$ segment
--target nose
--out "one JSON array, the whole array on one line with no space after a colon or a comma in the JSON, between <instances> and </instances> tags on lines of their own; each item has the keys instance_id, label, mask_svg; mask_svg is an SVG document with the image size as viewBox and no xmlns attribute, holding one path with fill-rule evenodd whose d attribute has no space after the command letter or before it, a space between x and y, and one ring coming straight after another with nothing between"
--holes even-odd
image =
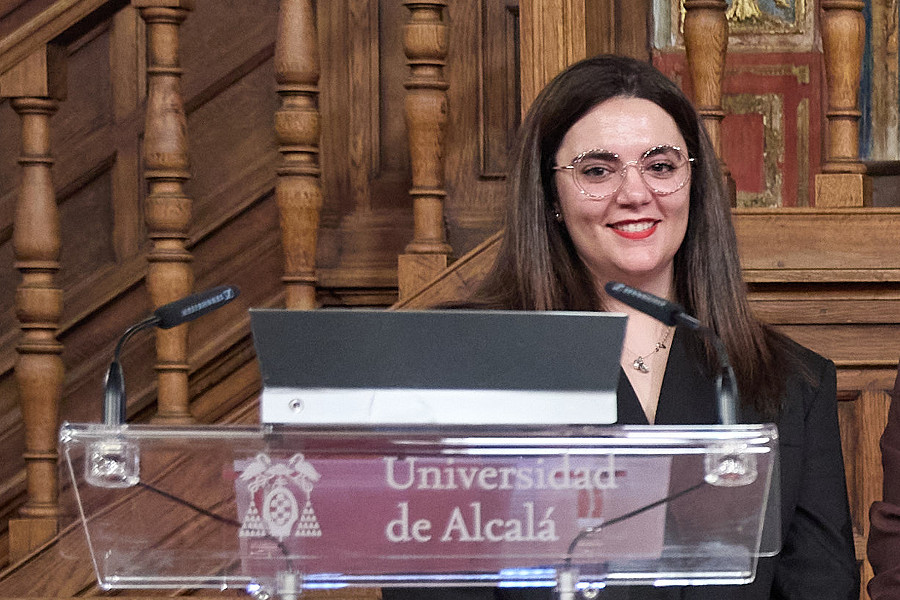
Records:
<instances>
[{"instance_id":1,"label":"nose","mask_svg":"<svg viewBox=\"0 0 900 600\"><path fill-rule=\"evenodd\" d=\"M643 179L638 161L629 161L623 165L621 173L622 181L616 196L617 203L624 205L632 204L637 205L641 205L649 203L652 199L652 195L651 191Z\"/></svg>"}]
</instances>

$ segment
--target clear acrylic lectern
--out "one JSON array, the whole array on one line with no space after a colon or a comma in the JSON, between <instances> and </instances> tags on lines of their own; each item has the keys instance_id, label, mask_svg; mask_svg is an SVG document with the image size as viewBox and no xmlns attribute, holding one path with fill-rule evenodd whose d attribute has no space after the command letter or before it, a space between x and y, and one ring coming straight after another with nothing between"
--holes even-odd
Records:
<instances>
[{"instance_id":1,"label":"clear acrylic lectern","mask_svg":"<svg viewBox=\"0 0 900 600\"><path fill-rule=\"evenodd\" d=\"M306 589L346 586L445 586L449 585L554 586L564 598L577 590L627 584L679 585L745 583L753 579L758 557L777 553L780 533L773 466L777 464L777 433L774 425L520 428L498 427L382 428L193 427L66 425L61 430L62 466L69 474L98 580L103 588L237 588L288 598Z\"/></svg>"}]
</instances>

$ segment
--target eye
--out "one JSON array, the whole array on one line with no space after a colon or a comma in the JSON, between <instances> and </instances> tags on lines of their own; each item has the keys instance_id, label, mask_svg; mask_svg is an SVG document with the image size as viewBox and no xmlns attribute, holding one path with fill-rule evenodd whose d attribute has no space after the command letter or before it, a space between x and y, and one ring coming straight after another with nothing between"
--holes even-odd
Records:
<instances>
[{"instance_id":1,"label":"eye","mask_svg":"<svg viewBox=\"0 0 900 600\"><path fill-rule=\"evenodd\" d=\"M644 172L657 176L666 176L671 174L679 168L670 161L658 159L654 159L644 164L643 168Z\"/></svg>"},{"instance_id":2,"label":"eye","mask_svg":"<svg viewBox=\"0 0 900 600\"><path fill-rule=\"evenodd\" d=\"M616 166L608 162L593 160L583 161L579 164L578 169L580 176L589 181L597 181L605 179L611 176L617 171Z\"/></svg>"},{"instance_id":3,"label":"eye","mask_svg":"<svg viewBox=\"0 0 900 600\"><path fill-rule=\"evenodd\" d=\"M642 159L641 164L643 172L652 177L659 179L667 178L672 176L684 166L685 160L682 154L674 148L669 146L661 146L650 150Z\"/></svg>"}]
</instances>

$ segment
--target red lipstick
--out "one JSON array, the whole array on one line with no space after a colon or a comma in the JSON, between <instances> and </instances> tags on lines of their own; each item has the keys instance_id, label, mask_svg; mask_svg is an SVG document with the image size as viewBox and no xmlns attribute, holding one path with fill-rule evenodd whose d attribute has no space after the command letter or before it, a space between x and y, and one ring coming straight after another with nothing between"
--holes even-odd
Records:
<instances>
[{"instance_id":1,"label":"red lipstick","mask_svg":"<svg viewBox=\"0 0 900 600\"><path fill-rule=\"evenodd\" d=\"M612 230L621 237L632 240L642 240L651 236L656 229L660 221L642 220L636 221L622 221L609 225Z\"/></svg>"}]
</instances>

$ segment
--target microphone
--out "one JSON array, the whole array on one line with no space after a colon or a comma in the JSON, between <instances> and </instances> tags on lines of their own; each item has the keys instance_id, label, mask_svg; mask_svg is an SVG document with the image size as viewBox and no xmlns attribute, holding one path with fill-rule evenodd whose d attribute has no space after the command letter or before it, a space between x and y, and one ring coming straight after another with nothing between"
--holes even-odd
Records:
<instances>
[{"instance_id":1,"label":"microphone","mask_svg":"<svg viewBox=\"0 0 900 600\"><path fill-rule=\"evenodd\" d=\"M103 421L105 425L121 425L125 423L126 397L123 371L119 360L121 351L126 341L139 331L153 327L169 329L200 317L223 306L238 296L240 292L236 286L220 286L199 292L164 305L157 308L152 315L128 328L120 338L115 348L113 360L107 372L104 385Z\"/></svg>"},{"instance_id":2,"label":"microphone","mask_svg":"<svg viewBox=\"0 0 900 600\"><path fill-rule=\"evenodd\" d=\"M610 281L605 286L606 292L612 297L643 313L648 315L668 326L684 325L693 330L697 330L703 327L697 319L686 314L682 306L641 290L628 286L622 283Z\"/></svg>"},{"instance_id":3,"label":"microphone","mask_svg":"<svg viewBox=\"0 0 900 600\"><path fill-rule=\"evenodd\" d=\"M156 326L163 329L168 329L198 318L223 306L235 298L240 293L236 286L219 286L183 298L164 305L156 309L153 316Z\"/></svg>"},{"instance_id":4,"label":"microphone","mask_svg":"<svg viewBox=\"0 0 900 600\"><path fill-rule=\"evenodd\" d=\"M738 389L735 375L723 343L713 330L703 325L695 318L687 314L682 306L654 295L618 282L609 281L603 289L612 297L637 310L669 326L682 325L707 337L715 347L720 369L716 379L716 387L720 425L733 425L737 423Z\"/></svg>"}]
</instances>

